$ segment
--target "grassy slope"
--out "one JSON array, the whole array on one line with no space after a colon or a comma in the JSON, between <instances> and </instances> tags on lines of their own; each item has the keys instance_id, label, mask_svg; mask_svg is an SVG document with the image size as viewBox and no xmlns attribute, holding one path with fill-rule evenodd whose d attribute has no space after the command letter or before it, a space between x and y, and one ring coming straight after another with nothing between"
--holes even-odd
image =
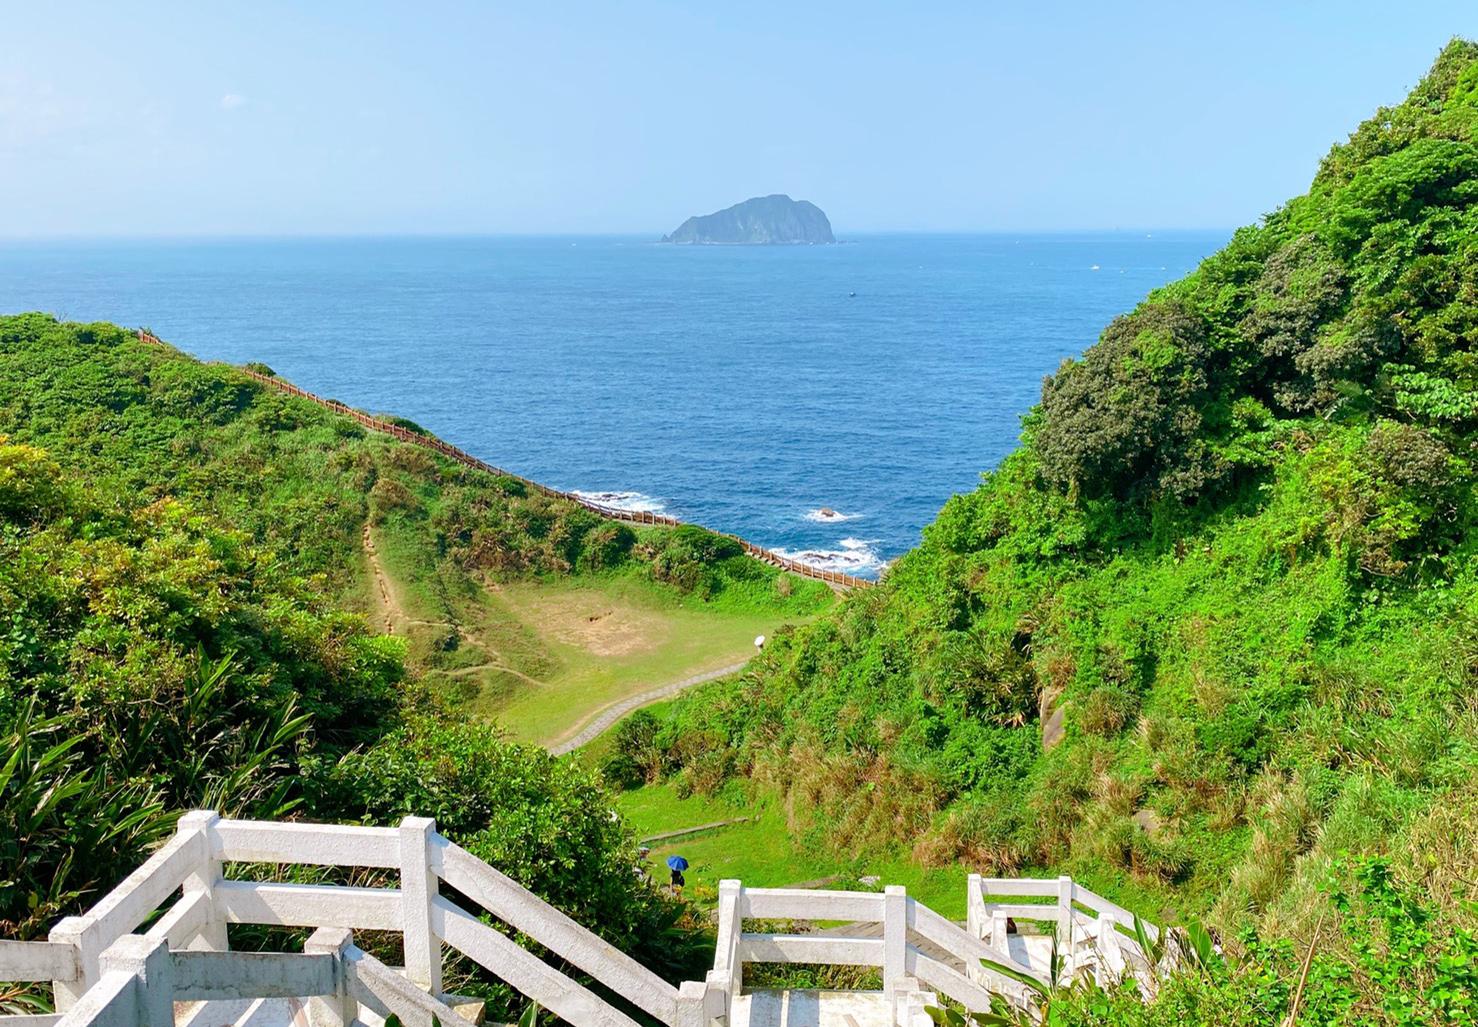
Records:
<instances>
[{"instance_id":1,"label":"grassy slope","mask_svg":"<svg viewBox=\"0 0 1478 1027\"><path fill-rule=\"evenodd\" d=\"M867 876L880 878L879 884L903 884L911 894L942 914L963 921L966 903L965 868L958 866L926 868L904 857L839 860L816 838L793 837L782 806L771 801L748 802L737 792L733 798L692 794L681 797L671 784L659 784L617 794L616 805L640 837L745 817L758 818L681 838L651 843L649 861L654 879L666 879L666 857L679 854L690 861L685 894L706 907L716 902L718 881L729 878L740 879L750 887L780 887L808 884L812 886L869 889L857 879Z\"/></svg>"},{"instance_id":2,"label":"grassy slope","mask_svg":"<svg viewBox=\"0 0 1478 1027\"><path fill-rule=\"evenodd\" d=\"M204 503L301 573L315 576L325 596L363 612L378 631L387 619L361 538L371 522L381 567L404 614L392 626L410 639L411 664L479 714L499 714L520 737L546 740L625 692L646 690L743 657L755 635L810 616L832 602L828 589L736 556L705 567L665 529L630 530L568 503L522 492L517 486L361 428L304 401L264 388L232 370L139 342L113 325L62 325L41 314L0 318L0 433L44 447L71 470L143 497L182 496ZM552 633L542 621L564 610L566 623L581 612L622 622L635 634L620 655L591 632Z\"/></svg>"},{"instance_id":3,"label":"grassy slope","mask_svg":"<svg viewBox=\"0 0 1478 1027\"><path fill-rule=\"evenodd\" d=\"M1478 395L1478 46L1455 41L1406 104L1383 111L1328 157L1313 188L1106 331L1101 343L1049 383L1020 449L974 493L955 498L883 585L769 649L757 674L695 694L670 710L664 758L681 787L710 791L737 774L787 797L802 825L823 825L835 859L911 846L919 861L1009 871L1050 864L1150 913L1213 911L1218 924L1294 930L1314 917L1316 892L1338 852L1386 852L1441 910L1469 919L1461 901L1478 873L1478 702L1478 500L1474 475ZM1063 710L1064 741L1043 752L1043 719Z\"/></svg>"}]
</instances>

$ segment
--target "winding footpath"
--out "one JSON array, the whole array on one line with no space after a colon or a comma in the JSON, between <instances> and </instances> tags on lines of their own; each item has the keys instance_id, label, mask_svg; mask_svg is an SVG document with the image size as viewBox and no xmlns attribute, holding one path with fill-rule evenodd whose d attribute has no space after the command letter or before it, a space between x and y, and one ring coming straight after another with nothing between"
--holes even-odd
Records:
<instances>
[{"instance_id":1,"label":"winding footpath","mask_svg":"<svg viewBox=\"0 0 1478 1027\"><path fill-rule=\"evenodd\" d=\"M550 744L547 748L554 755L564 755L586 745L627 715L635 710L673 696L697 685L737 673L747 665L750 660L746 659L738 663L699 674L627 697L603 708L575 734Z\"/></svg>"}]
</instances>

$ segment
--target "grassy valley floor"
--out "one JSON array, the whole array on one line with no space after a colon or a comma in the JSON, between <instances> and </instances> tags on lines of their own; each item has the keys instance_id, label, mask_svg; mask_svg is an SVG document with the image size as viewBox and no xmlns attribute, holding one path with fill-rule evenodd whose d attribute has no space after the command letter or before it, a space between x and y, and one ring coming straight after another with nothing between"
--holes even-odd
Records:
<instances>
[{"instance_id":1,"label":"grassy valley floor","mask_svg":"<svg viewBox=\"0 0 1478 1027\"><path fill-rule=\"evenodd\" d=\"M364 561L351 600L376 629L408 638L413 662L424 669L428 681L476 716L498 722L513 738L551 746L570 739L607 709L635 695L734 667L754 654L754 638L811 618L745 602L703 602L628 569L569 577L550 576L505 582L471 578L442 567L424 551L424 535L393 519L365 530Z\"/></svg>"}]
</instances>

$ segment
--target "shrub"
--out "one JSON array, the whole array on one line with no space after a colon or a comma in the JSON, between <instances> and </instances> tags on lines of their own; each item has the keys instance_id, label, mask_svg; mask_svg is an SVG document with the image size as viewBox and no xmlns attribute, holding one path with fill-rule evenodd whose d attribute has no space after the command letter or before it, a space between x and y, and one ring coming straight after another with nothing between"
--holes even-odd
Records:
<instances>
[{"instance_id":1,"label":"shrub","mask_svg":"<svg viewBox=\"0 0 1478 1027\"><path fill-rule=\"evenodd\" d=\"M380 477L371 489L370 495L377 523L383 522L386 516L394 512L416 513L420 511L421 505L415 495L398 479L390 477Z\"/></svg>"},{"instance_id":2,"label":"shrub","mask_svg":"<svg viewBox=\"0 0 1478 1027\"><path fill-rule=\"evenodd\" d=\"M1082 731L1103 737L1110 737L1122 731L1131 721L1138 708L1138 698L1123 688L1115 686L1104 686L1096 689L1074 705L1073 720Z\"/></svg>"},{"instance_id":3,"label":"shrub","mask_svg":"<svg viewBox=\"0 0 1478 1027\"><path fill-rule=\"evenodd\" d=\"M1189 499L1215 484L1224 473L1216 458L1196 441L1204 419L1200 407L1208 397L1210 352L1203 320L1184 306L1167 302L1151 302L1114 321L1081 360L1068 362L1044 384L1040 420L1031 439L1045 480L1087 499L1162 492Z\"/></svg>"},{"instance_id":4,"label":"shrub","mask_svg":"<svg viewBox=\"0 0 1478 1027\"><path fill-rule=\"evenodd\" d=\"M418 717L374 747L346 755L320 783L316 803L328 814L384 824L412 814L436 817L439 829L478 856L623 948L651 960L671 958L669 932L679 911L635 872L638 861L630 831L612 809L594 774L577 761L556 759L541 749L507 742L489 725L447 722Z\"/></svg>"},{"instance_id":5,"label":"shrub","mask_svg":"<svg viewBox=\"0 0 1478 1027\"><path fill-rule=\"evenodd\" d=\"M1369 458L1379 478L1398 487L1410 487L1427 491L1442 489L1452 480L1451 453L1443 443L1418 426L1386 421L1376 426L1370 434L1366 447Z\"/></svg>"},{"instance_id":6,"label":"shrub","mask_svg":"<svg viewBox=\"0 0 1478 1027\"><path fill-rule=\"evenodd\" d=\"M671 584L684 591L693 592L705 597L713 595L722 589L723 579L721 563L743 555L742 545L733 538L715 533L694 525L683 525L662 534L656 543L651 559L652 576L657 580Z\"/></svg>"},{"instance_id":7,"label":"shrub","mask_svg":"<svg viewBox=\"0 0 1478 1027\"><path fill-rule=\"evenodd\" d=\"M628 789L656 781L662 770L663 754L656 741L661 722L648 710L638 710L621 721L615 730L611 751L601 763L601 774L607 784L617 788Z\"/></svg>"}]
</instances>

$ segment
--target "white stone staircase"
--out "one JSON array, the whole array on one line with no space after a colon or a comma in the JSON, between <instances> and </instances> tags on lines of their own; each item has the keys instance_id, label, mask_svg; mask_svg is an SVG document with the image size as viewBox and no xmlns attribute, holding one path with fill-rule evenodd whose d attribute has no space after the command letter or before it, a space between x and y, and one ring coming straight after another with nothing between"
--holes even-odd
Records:
<instances>
[{"instance_id":1,"label":"white stone staircase","mask_svg":"<svg viewBox=\"0 0 1478 1027\"><path fill-rule=\"evenodd\" d=\"M889 1024L893 1015L890 998L882 991L772 990L761 989L745 992L736 998L729 1012L729 1027L864 1027ZM937 1005L937 997L931 993L918 992L912 1006L898 1021L900 1027L933 1027L932 1021L924 1010L925 1005Z\"/></svg>"},{"instance_id":2,"label":"white stone staircase","mask_svg":"<svg viewBox=\"0 0 1478 1027\"><path fill-rule=\"evenodd\" d=\"M949 921L895 887L876 892L745 888L740 881L723 881L718 892L716 961L704 980L672 985L435 831L432 820L410 817L394 828L225 820L206 810L182 816L177 834L86 914L59 921L46 942L0 941L0 981L51 981L57 1014L0 1017L0 1027L353 1027L379 1027L392 1011L409 1027L474 1027L481 1007L442 993L443 955L458 952L574 1027L639 1027L637 1015L669 1027L931 1027L925 1008L943 996L971 1010L987 1011L996 995L1021 1008L1033 1008L1038 992L1020 978L1047 983L1053 942L1006 931L1007 918L1052 923L1067 975L1148 972L1144 954L1124 932L1133 916L1064 878L1046 881L970 879L967 929ZM881 971L882 991L772 991L744 989L744 964L769 962L873 967ZM267 866L375 868L398 880L398 887L353 887L256 879ZM227 924L265 924L312 931L302 952L244 952L229 949ZM391 969L354 944L353 931L399 932L407 965ZM850 928L747 933L745 921L841 922ZM513 940L521 934L561 960L548 963ZM566 968L580 971L602 987L599 995L570 976ZM252 879L226 877L227 870L252 865ZM989 896L1045 900L992 905Z\"/></svg>"}]
</instances>

